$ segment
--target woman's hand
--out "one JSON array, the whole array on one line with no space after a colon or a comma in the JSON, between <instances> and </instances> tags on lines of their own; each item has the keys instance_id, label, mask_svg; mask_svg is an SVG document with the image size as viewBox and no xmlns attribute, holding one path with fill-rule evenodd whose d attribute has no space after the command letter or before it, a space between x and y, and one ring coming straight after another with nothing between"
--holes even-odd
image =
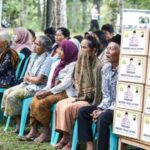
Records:
<instances>
[{"instance_id":1,"label":"woman's hand","mask_svg":"<svg viewBox=\"0 0 150 150\"><path fill-rule=\"evenodd\" d=\"M44 98L52 94L50 91L43 90L38 92L34 95L39 99L39 100Z\"/></svg>"},{"instance_id":2,"label":"woman's hand","mask_svg":"<svg viewBox=\"0 0 150 150\"><path fill-rule=\"evenodd\" d=\"M24 77L24 81L26 82L30 82L30 77L27 73Z\"/></svg>"}]
</instances>

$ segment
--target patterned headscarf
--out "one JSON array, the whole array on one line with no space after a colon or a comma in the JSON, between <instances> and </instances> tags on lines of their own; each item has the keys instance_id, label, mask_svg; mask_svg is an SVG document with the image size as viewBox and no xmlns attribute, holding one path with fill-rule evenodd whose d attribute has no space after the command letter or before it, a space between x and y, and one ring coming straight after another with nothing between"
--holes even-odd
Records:
<instances>
[{"instance_id":1,"label":"patterned headscarf","mask_svg":"<svg viewBox=\"0 0 150 150\"><path fill-rule=\"evenodd\" d=\"M13 44L13 49L14 49L18 52L20 52L23 48L27 47L25 48L31 49L32 45L32 39L31 35L28 30L22 27L17 27L19 28L15 28L14 31L14 32L17 36L17 41L14 41Z\"/></svg>"},{"instance_id":2,"label":"patterned headscarf","mask_svg":"<svg viewBox=\"0 0 150 150\"><path fill-rule=\"evenodd\" d=\"M85 52L80 51L79 54L75 69L75 81L77 84L79 88L79 98L78 96L77 101L80 100L84 100L89 102L95 105L99 103L101 99L101 66L100 62L97 57L96 55L90 56Z\"/></svg>"},{"instance_id":3,"label":"patterned headscarf","mask_svg":"<svg viewBox=\"0 0 150 150\"><path fill-rule=\"evenodd\" d=\"M76 46L73 42L66 40L62 41L59 45L59 47L61 47L64 53L64 59L60 61L60 62L56 68L54 72L51 85L52 85L53 88L55 85L55 80L58 75L60 71L61 70L68 64L77 60L77 58L78 50Z\"/></svg>"}]
</instances>

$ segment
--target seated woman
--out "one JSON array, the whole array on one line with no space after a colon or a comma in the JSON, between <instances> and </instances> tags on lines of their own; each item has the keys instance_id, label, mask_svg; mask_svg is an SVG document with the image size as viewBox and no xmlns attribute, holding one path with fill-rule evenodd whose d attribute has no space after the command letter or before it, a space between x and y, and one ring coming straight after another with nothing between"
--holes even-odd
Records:
<instances>
[{"instance_id":1,"label":"seated woman","mask_svg":"<svg viewBox=\"0 0 150 150\"><path fill-rule=\"evenodd\" d=\"M19 62L19 57L17 53L17 52L10 48L10 40L9 35L7 31L0 31L0 88L7 88L12 86L15 85L16 81L16 69Z\"/></svg>"},{"instance_id":2,"label":"seated woman","mask_svg":"<svg viewBox=\"0 0 150 150\"><path fill-rule=\"evenodd\" d=\"M24 80L22 83L9 89L5 91L3 96L2 101L1 107L4 112L4 115L7 116L11 116L15 117L17 122L16 127L16 133L19 129L20 121L21 105L21 100L25 98L33 96L36 92L43 88L46 84L47 79L49 74L52 61L51 57L50 59L48 52L46 51L49 50L52 45L52 44L48 37L44 36L39 36L36 40L34 44L34 52L31 56L31 58L25 75Z\"/></svg>"},{"instance_id":3,"label":"seated woman","mask_svg":"<svg viewBox=\"0 0 150 150\"><path fill-rule=\"evenodd\" d=\"M100 73L101 69L101 65L96 55L98 44L97 40L93 37L92 36L88 36L83 39L81 43L81 47L75 69L75 86L78 91L78 96L62 100L62 101L58 102L56 106L55 117L55 130L63 134L63 136L59 143L53 146L56 148L62 148L66 150L70 149L71 145L71 138L72 130L75 119L76 119L79 108L92 104L94 105L98 103L100 103L99 102L101 98L101 75Z\"/></svg>"},{"instance_id":4,"label":"seated woman","mask_svg":"<svg viewBox=\"0 0 150 150\"><path fill-rule=\"evenodd\" d=\"M20 53L24 54L25 58L22 63L21 66L22 69L25 63L27 58L31 55L32 51L32 41L33 39L30 32L25 28L21 27L18 27L14 29L14 37L12 45L13 49L17 51L19 53ZM20 82L19 80L19 83L23 81L23 78ZM21 73L22 72L19 72L19 77Z\"/></svg>"},{"instance_id":5,"label":"seated woman","mask_svg":"<svg viewBox=\"0 0 150 150\"><path fill-rule=\"evenodd\" d=\"M54 57L55 56L56 58L57 54L56 56L57 52L57 49L59 45L59 43L63 41L64 40L68 40L70 36L70 32L67 28L61 27L59 28L58 28L55 34L55 43L54 43L52 48L51 51L51 56Z\"/></svg>"},{"instance_id":6,"label":"seated woman","mask_svg":"<svg viewBox=\"0 0 150 150\"><path fill-rule=\"evenodd\" d=\"M56 68L51 70L48 80L47 86L41 91L37 93L36 93L30 106L30 119L31 129L29 133L24 139L29 139L35 137L37 137L33 140L36 142L43 142L49 140L50 130L49 126L50 120L50 107L55 103L63 99L71 96L75 96L76 92L72 85L73 85L72 78L73 71L74 69L76 59L77 61L77 56L78 52L77 47L70 41L66 40L61 43L60 44L58 49L57 50L58 55L60 59L59 63ZM42 133L39 135L37 127L37 123L39 123L42 125L43 129Z\"/></svg>"}]
</instances>

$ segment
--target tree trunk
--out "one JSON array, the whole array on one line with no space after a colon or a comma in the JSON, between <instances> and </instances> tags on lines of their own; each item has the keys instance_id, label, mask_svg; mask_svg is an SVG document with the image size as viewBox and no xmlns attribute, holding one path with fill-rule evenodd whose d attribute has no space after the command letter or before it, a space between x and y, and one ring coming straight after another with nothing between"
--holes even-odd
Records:
<instances>
[{"instance_id":1,"label":"tree trunk","mask_svg":"<svg viewBox=\"0 0 150 150\"><path fill-rule=\"evenodd\" d=\"M38 0L38 19L40 23L41 21L41 15L42 17L41 13L42 15L41 10L41 0Z\"/></svg>"},{"instance_id":2,"label":"tree trunk","mask_svg":"<svg viewBox=\"0 0 150 150\"><path fill-rule=\"evenodd\" d=\"M46 6L46 0L43 0L43 16L42 27L43 31L45 29L46 19L46 10L45 12Z\"/></svg>"},{"instance_id":3,"label":"tree trunk","mask_svg":"<svg viewBox=\"0 0 150 150\"><path fill-rule=\"evenodd\" d=\"M46 28L48 28L50 24L50 18L51 14L50 16L51 12L51 1L49 0L47 0L46 11Z\"/></svg>"},{"instance_id":4,"label":"tree trunk","mask_svg":"<svg viewBox=\"0 0 150 150\"><path fill-rule=\"evenodd\" d=\"M67 27L67 19L66 4L66 0L56 0L56 4L55 2L56 6L56 16L55 14L56 20L56 26L57 28L62 26L63 27Z\"/></svg>"},{"instance_id":5,"label":"tree trunk","mask_svg":"<svg viewBox=\"0 0 150 150\"><path fill-rule=\"evenodd\" d=\"M76 15L74 14L77 14L78 9L77 0L73 0L71 7L72 7L72 11L71 15L73 15L70 17L74 19L71 19L72 23L72 26L73 32L76 32L77 28L77 17L73 17Z\"/></svg>"},{"instance_id":6,"label":"tree trunk","mask_svg":"<svg viewBox=\"0 0 150 150\"><path fill-rule=\"evenodd\" d=\"M21 0L20 3L20 26L23 26L24 14L24 0Z\"/></svg>"},{"instance_id":7,"label":"tree trunk","mask_svg":"<svg viewBox=\"0 0 150 150\"><path fill-rule=\"evenodd\" d=\"M120 0L119 4L120 8L119 10L120 16L120 24L119 31L121 34L122 28L123 23L122 25L123 22L123 0Z\"/></svg>"},{"instance_id":8,"label":"tree trunk","mask_svg":"<svg viewBox=\"0 0 150 150\"><path fill-rule=\"evenodd\" d=\"M0 0L0 26L1 28L2 16L2 10L3 4L3 0Z\"/></svg>"},{"instance_id":9,"label":"tree trunk","mask_svg":"<svg viewBox=\"0 0 150 150\"><path fill-rule=\"evenodd\" d=\"M82 2L82 22L83 20L82 25L82 29L83 31L86 25L86 12L87 4L87 0L86 0Z\"/></svg>"}]
</instances>

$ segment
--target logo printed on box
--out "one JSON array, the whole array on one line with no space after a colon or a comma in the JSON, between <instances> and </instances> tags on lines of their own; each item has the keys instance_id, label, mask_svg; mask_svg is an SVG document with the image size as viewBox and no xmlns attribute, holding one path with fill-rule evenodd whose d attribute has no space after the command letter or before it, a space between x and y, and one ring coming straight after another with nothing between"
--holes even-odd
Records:
<instances>
[{"instance_id":1,"label":"logo printed on box","mask_svg":"<svg viewBox=\"0 0 150 150\"><path fill-rule=\"evenodd\" d=\"M120 55L119 68L119 81L124 81L141 83L145 83L145 76L146 64L147 58L145 57L134 56L130 56Z\"/></svg>"},{"instance_id":2,"label":"logo printed on box","mask_svg":"<svg viewBox=\"0 0 150 150\"><path fill-rule=\"evenodd\" d=\"M113 128L114 133L125 136L134 138L138 139L139 137L139 131L140 117L140 113L138 112L131 111L122 109L118 109L118 107L115 111L114 115L114 119Z\"/></svg>"},{"instance_id":3,"label":"logo printed on box","mask_svg":"<svg viewBox=\"0 0 150 150\"><path fill-rule=\"evenodd\" d=\"M116 106L118 107L125 108L133 110L141 111L142 107L141 104L142 106L143 92L143 87L144 89L143 85L139 84L128 83L122 82L118 82L117 89L117 95Z\"/></svg>"},{"instance_id":4,"label":"logo printed on box","mask_svg":"<svg viewBox=\"0 0 150 150\"><path fill-rule=\"evenodd\" d=\"M132 30L130 29L124 29L122 32L122 41L121 50L121 54L125 54L138 55L144 55L146 56L148 52L148 48L149 34L149 30L143 29Z\"/></svg>"}]
</instances>

